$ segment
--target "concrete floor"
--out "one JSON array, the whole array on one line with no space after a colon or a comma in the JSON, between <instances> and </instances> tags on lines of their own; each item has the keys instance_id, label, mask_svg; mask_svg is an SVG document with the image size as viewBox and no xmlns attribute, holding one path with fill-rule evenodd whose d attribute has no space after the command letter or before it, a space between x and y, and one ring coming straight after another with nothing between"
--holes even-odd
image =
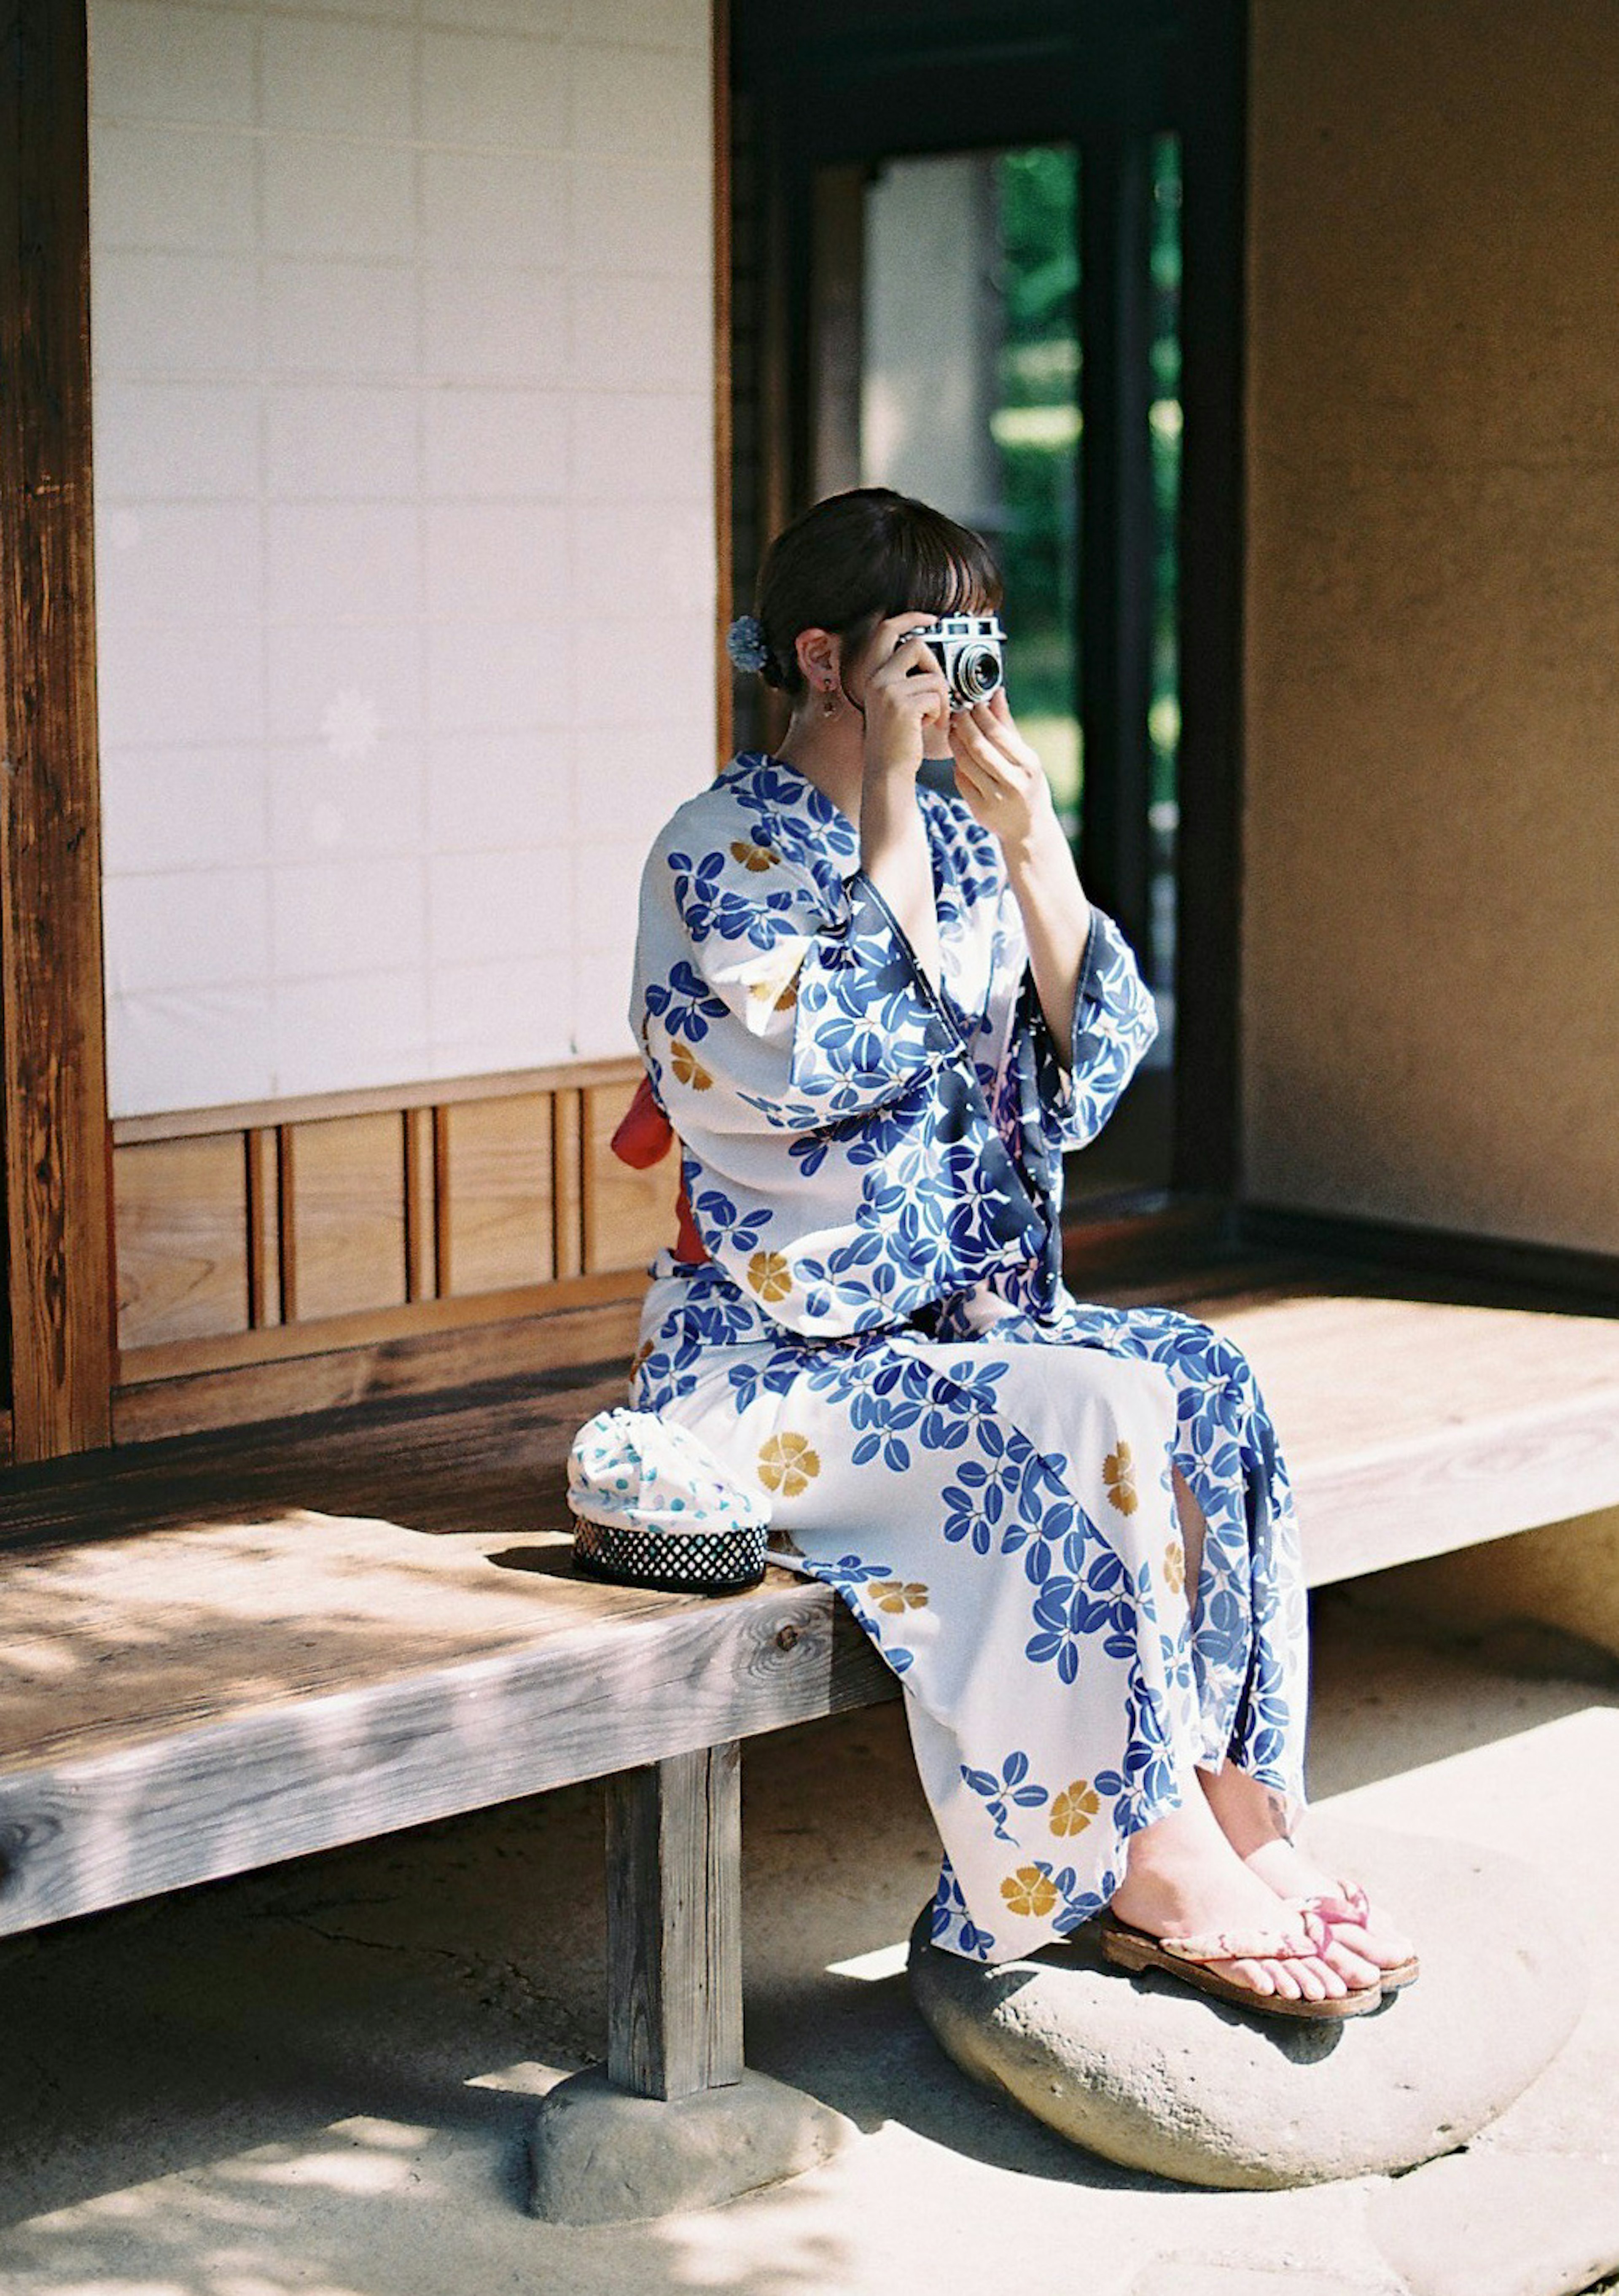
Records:
<instances>
[{"instance_id":1,"label":"concrete floor","mask_svg":"<svg viewBox=\"0 0 1619 2296\"><path fill-rule=\"evenodd\" d=\"M599 1791L571 1790L64 1926L0 1946L0 2289L20 2296L483 2296L521 2288L574 2296L744 2291L746 2296L982 2296L1051 2287L1065 2296L1338 2296L1400 2287L1367 2232L1368 2179L1282 2194L1199 2192L1108 2168L978 2089L940 2054L909 2005L897 1951L932 1882L937 1854L896 1708L756 1741L744 1767L749 2061L852 2115L866 2140L816 2175L718 2211L618 2230L557 2230L524 2215L522 2144L535 2095L604 2048ZM1582 1906L1619 1904L1619 1690L1599 1678L1575 1679L1538 1643L1409 1639L1352 1594L1318 1597L1311 1783L1315 1800L1377 1824L1557 1858ZM1619 2195L1619 1988L1600 1987L1565 2054L1483 2141L1553 2153ZM1506 2286L1538 2296L1574 2284L1551 2261Z\"/></svg>"}]
</instances>

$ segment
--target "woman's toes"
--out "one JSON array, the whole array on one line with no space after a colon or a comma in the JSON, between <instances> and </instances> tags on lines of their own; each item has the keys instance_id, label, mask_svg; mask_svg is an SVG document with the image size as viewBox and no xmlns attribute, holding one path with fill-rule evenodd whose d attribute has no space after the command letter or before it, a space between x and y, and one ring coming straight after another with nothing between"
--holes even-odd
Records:
<instances>
[{"instance_id":1,"label":"woman's toes","mask_svg":"<svg viewBox=\"0 0 1619 2296\"><path fill-rule=\"evenodd\" d=\"M1269 1995L1279 1989L1274 1980L1274 1964L1249 1959L1235 1959L1227 1965L1233 1980L1262 1995Z\"/></svg>"},{"instance_id":2,"label":"woman's toes","mask_svg":"<svg viewBox=\"0 0 1619 2296\"><path fill-rule=\"evenodd\" d=\"M1374 1974L1408 1957L1412 1949L1410 1943L1393 1933L1370 1931L1359 1923L1333 1921L1330 1928L1334 1946L1368 1968Z\"/></svg>"},{"instance_id":3,"label":"woman's toes","mask_svg":"<svg viewBox=\"0 0 1619 2296\"><path fill-rule=\"evenodd\" d=\"M1349 1985L1362 1987L1376 1981L1380 1974L1380 1965L1352 1948L1335 1933L1323 1952L1322 1957Z\"/></svg>"}]
</instances>

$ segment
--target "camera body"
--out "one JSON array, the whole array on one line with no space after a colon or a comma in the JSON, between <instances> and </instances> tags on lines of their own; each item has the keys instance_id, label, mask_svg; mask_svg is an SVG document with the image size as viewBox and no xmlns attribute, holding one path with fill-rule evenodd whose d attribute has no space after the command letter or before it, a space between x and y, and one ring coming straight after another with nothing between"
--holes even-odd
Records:
<instances>
[{"instance_id":1,"label":"camera body","mask_svg":"<svg viewBox=\"0 0 1619 2296\"><path fill-rule=\"evenodd\" d=\"M962 614L944 616L937 621L906 635L923 638L941 665L948 682L952 710L987 700L1003 683L1006 634L998 616Z\"/></svg>"}]
</instances>

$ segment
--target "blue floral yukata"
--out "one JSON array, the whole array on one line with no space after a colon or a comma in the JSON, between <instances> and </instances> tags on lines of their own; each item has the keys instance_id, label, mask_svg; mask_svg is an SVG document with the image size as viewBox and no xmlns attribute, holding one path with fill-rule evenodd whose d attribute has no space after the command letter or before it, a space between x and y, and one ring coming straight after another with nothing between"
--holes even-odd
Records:
<instances>
[{"instance_id":1,"label":"blue floral yukata","mask_svg":"<svg viewBox=\"0 0 1619 2296\"><path fill-rule=\"evenodd\" d=\"M1065 1071L1040 1004L1020 912L996 841L957 798L918 789L933 861L943 977L935 987L860 859L856 826L791 763L762 752L740 752L659 833L644 871L631 1013L654 1095L679 1141L684 1189L707 1259L653 1259L629 1400L691 1427L740 1476L769 1492L776 1560L834 1587L900 1680L921 1780L944 1846L932 1934L949 1951L995 1964L1050 1944L1098 1911L1122 1880L1127 1837L1197 1791L1192 1768L1231 1760L1303 1809L1308 1624L1291 1488L1269 1414L1243 1351L1208 1325L1167 1308L1081 1304L1064 1286L1060 1260L1061 1155L1096 1136L1158 1030L1153 1001L1117 923L1093 906ZM1208 1523L1192 1624L1171 1464L1184 1474Z\"/></svg>"}]
</instances>

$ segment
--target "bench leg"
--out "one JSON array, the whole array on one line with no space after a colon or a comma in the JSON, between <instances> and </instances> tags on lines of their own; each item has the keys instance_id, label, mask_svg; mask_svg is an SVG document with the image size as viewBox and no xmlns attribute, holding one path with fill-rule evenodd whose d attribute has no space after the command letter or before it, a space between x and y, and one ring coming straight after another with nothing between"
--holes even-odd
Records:
<instances>
[{"instance_id":1,"label":"bench leg","mask_svg":"<svg viewBox=\"0 0 1619 2296\"><path fill-rule=\"evenodd\" d=\"M740 1914L740 1748L733 1741L618 1775L606 1783L608 2062L561 2081L546 2096L530 2142L532 2212L554 2222L585 2224L641 2219L727 2201L820 2165L858 2134L852 2123L804 2094L744 2069L743 2061Z\"/></svg>"},{"instance_id":2,"label":"bench leg","mask_svg":"<svg viewBox=\"0 0 1619 2296\"><path fill-rule=\"evenodd\" d=\"M740 1746L733 1741L618 1775L606 1783L608 2018L608 2076L614 2085L637 2096L668 2101L740 2082L743 2075L740 1876L741 1873Z\"/></svg>"}]
</instances>

